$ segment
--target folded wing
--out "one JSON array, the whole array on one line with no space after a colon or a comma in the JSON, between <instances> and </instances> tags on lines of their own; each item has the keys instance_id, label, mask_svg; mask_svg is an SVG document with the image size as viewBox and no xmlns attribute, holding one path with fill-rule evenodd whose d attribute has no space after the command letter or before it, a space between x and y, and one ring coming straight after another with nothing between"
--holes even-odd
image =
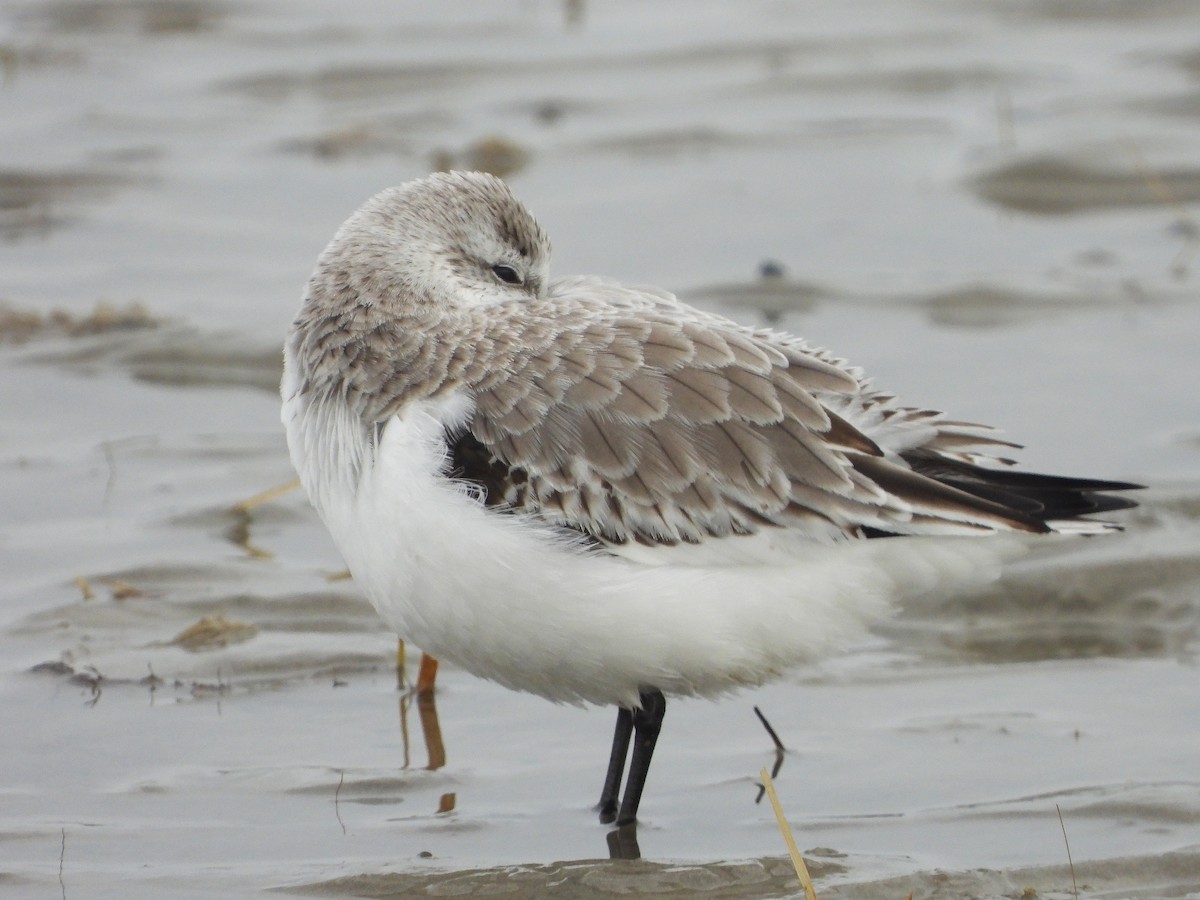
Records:
<instances>
[{"instance_id":1,"label":"folded wing","mask_svg":"<svg viewBox=\"0 0 1200 900\"><path fill-rule=\"evenodd\" d=\"M816 539L893 534L1055 530L1054 521L1132 504L1097 493L1132 485L1016 473L994 451L1011 446L983 427L946 420L940 413L899 407L890 396L871 390L854 368L794 338L750 329L683 305L666 293L633 289L597 279L575 279L555 284L547 297L486 314L487 323L504 322L504 333L482 333L457 371L476 404L467 426L450 435L451 475L481 484L486 502L577 530L603 543L674 544L780 528L799 530Z\"/></svg>"}]
</instances>

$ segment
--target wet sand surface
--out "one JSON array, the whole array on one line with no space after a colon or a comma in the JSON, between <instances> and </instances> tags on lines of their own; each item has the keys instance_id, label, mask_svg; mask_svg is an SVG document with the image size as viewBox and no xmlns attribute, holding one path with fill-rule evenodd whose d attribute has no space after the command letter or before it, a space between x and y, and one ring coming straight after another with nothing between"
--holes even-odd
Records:
<instances>
[{"instance_id":1,"label":"wet sand surface","mask_svg":"<svg viewBox=\"0 0 1200 900\"><path fill-rule=\"evenodd\" d=\"M1200 895L1200 677L1200 288L1200 6L1185 0L744 3L264 3L47 0L0 9L0 852L0 897L311 896L800 896L757 772L777 757L752 708L758 705L788 747L774 782L822 897L1183 897ZM296 490L244 510L234 504L292 479L278 418L279 343L316 255L343 218L372 192L447 164L503 172L555 237L555 272L593 272L662 285L740 320L790 329L851 358L904 398L1005 427L1029 468L1136 480L1150 485L1120 536L1042 543L982 595L909 606L841 657L740 697L672 704L642 809L640 860L611 861L609 836L593 814L611 731L611 711L554 707L442 667L434 710L398 691L394 639L356 592L316 517Z\"/></svg>"}]
</instances>

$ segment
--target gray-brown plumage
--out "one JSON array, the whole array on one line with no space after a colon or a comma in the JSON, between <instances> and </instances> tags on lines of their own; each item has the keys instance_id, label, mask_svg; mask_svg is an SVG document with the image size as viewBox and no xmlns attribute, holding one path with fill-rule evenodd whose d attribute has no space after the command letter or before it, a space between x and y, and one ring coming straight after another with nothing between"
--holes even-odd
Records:
<instances>
[{"instance_id":1,"label":"gray-brown plumage","mask_svg":"<svg viewBox=\"0 0 1200 900\"><path fill-rule=\"evenodd\" d=\"M386 192L356 215L354 266L339 258L336 239L308 289L325 300L321 307L305 307L295 329L295 352L314 376L340 379L339 390L365 422L382 422L411 403L466 390L476 406L463 434L449 436L454 447L469 435L475 458L486 452L486 475L460 464L454 470L485 481L491 502L577 530L603 542L688 543L772 527L807 529L816 537L921 531L1048 530L1047 514L1075 516L1098 508L1083 497L1124 484L1061 480L1050 493L1079 500L1047 512L1031 492L975 463L992 448L1010 446L981 426L945 421L938 413L900 408L841 361L790 336L751 329L687 307L670 295L593 278L546 279L548 239L501 182L486 176L453 172L398 191ZM521 272L521 280L474 306L466 290L447 303L439 285L490 275L496 261L477 258L467 247L475 220L454 199L483 198L495 213L496 240L512 251L504 263ZM406 249L389 238L419 215L424 229L446 232L437 267L414 267Z\"/></svg>"},{"instance_id":2,"label":"gray-brown plumage","mask_svg":"<svg viewBox=\"0 0 1200 900\"><path fill-rule=\"evenodd\" d=\"M357 581L389 624L424 650L505 685L560 701L610 703L621 706L601 806L602 821L634 819L668 694L712 696L775 677L789 666L827 654L907 594L961 589L994 576L1012 541L932 538L1005 532L1101 532L1113 526L1083 517L1130 504L1110 493L1133 485L1019 473L1002 455L1014 447L989 429L897 403L843 361L790 335L752 329L688 306L665 292L594 278L549 279L549 240L500 180L476 172L433 175L375 196L346 222L322 255L286 344L283 413L292 460ZM638 734L619 812L616 797L632 732Z\"/></svg>"}]
</instances>

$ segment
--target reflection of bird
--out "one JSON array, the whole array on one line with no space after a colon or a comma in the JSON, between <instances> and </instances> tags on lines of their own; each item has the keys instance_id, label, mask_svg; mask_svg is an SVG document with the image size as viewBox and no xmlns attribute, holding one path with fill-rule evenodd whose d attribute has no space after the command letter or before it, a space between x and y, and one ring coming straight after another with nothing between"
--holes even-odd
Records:
<instances>
[{"instance_id":1,"label":"reflection of bird","mask_svg":"<svg viewBox=\"0 0 1200 900\"><path fill-rule=\"evenodd\" d=\"M663 291L592 278L549 279L547 235L499 179L476 173L447 173L388 190L369 201L345 223L320 258L285 348L283 411L293 463L361 587L387 621L423 648L478 675L558 701L615 704L620 708L600 813L603 821L633 822L665 707L665 694L711 696L763 681L834 648L903 594L948 588L989 576L1009 542L996 533L1101 532L1111 527L1079 516L1132 505L1104 493L1133 485L1017 473L992 454L1005 445L990 430L897 404L840 360L787 335L752 330L687 306ZM633 761L619 810L617 800L631 738Z\"/></svg>"}]
</instances>

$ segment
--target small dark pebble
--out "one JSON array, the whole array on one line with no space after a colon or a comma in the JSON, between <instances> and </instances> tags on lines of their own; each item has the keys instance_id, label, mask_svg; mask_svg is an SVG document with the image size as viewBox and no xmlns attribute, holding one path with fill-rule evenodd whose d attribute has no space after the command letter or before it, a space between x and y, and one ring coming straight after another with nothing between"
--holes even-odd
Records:
<instances>
[{"instance_id":1,"label":"small dark pebble","mask_svg":"<svg viewBox=\"0 0 1200 900\"><path fill-rule=\"evenodd\" d=\"M67 676L74 675L74 669L66 663L59 661L53 662L46 662L35 665L28 670L32 673L42 673L60 676Z\"/></svg>"}]
</instances>

